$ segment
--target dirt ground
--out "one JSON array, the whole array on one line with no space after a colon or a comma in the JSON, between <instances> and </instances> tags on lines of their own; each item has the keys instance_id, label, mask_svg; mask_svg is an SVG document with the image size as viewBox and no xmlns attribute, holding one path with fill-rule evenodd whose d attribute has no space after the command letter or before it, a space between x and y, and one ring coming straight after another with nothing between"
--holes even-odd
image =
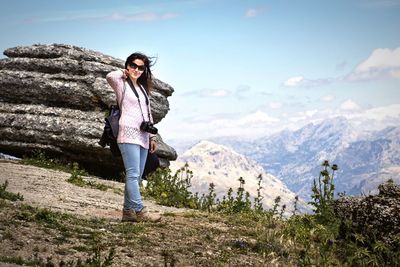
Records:
<instances>
[{"instance_id":1,"label":"dirt ground","mask_svg":"<svg viewBox=\"0 0 400 267\"><path fill-rule=\"evenodd\" d=\"M98 189L79 187L66 181L72 175L68 173L21 164L17 161L0 160L0 185L7 180L9 184L6 190L23 195L24 200L15 202L3 201L0 206L0 266L18 266L9 263L14 259L35 260L41 262L50 262L57 266L64 262L75 262L79 259L92 259L96 257L95 251L101 252L99 258L103 262L113 247L115 251L112 266L264 266L267 258L254 252L237 248L237 244L247 244L252 242L251 233L243 235L247 230L227 219L216 215L157 205L148 199L144 201L149 210L163 215L162 223L121 223L120 218L123 199L122 191L124 186L122 183L90 177L84 178L105 184L110 187L106 192Z\"/></svg>"},{"instance_id":2,"label":"dirt ground","mask_svg":"<svg viewBox=\"0 0 400 267\"><path fill-rule=\"evenodd\" d=\"M1 184L8 180L9 184L7 189L12 192L19 192L24 196L24 203L39 207L48 208L55 211L69 212L74 214L93 217L105 218L116 221L120 220L123 198L123 194L117 194L111 190L103 191L89 188L79 187L67 182L71 174L55 170L41 168L33 166L20 164L16 161L0 161L0 182ZM158 213L169 212L184 212L184 209L180 209L156 205L153 201L144 200L145 204L150 211ZM85 177L86 180L98 182L114 188L123 193L124 184L119 182L105 180L93 177Z\"/></svg>"}]
</instances>

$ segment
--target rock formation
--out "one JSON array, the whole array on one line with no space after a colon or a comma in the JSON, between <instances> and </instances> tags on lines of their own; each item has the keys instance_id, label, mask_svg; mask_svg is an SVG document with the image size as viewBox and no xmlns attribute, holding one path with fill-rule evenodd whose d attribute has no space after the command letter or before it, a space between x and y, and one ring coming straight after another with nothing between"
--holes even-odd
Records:
<instances>
[{"instance_id":1,"label":"rock formation","mask_svg":"<svg viewBox=\"0 0 400 267\"><path fill-rule=\"evenodd\" d=\"M378 187L379 191L379 195L371 195L364 197L342 197L335 201L334 208L336 215L342 220L349 220L352 225L351 229L354 229L356 233L363 233L363 235L372 237L390 244L396 236L400 234L400 186L390 180Z\"/></svg>"},{"instance_id":2,"label":"rock formation","mask_svg":"<svg viewBox=\"0 0 400 267\"><path fill-rule=\"evenodd\" d=\"M104 123L104 118L110 105L115 103L115 94L104 78L108 72L123 67L124 61L90 50L70 45L58 44L9 48L3 52L8 58L0 59L0 152L16 156L22 156L36 149L42 150L47 154L78 162L89 170L93 170L97 174L110 174L122 170L122 160L112 156L108 148L102 148L97 143L102 134ZM151 97L152 113L155 123L161 121L166 115L169 109L167 97L171 96L174 90L171 86L155 78ZM163 142L160 135L158 138L159 148L157 152L163 166L168 165L170 160L175 160L177 155L174 149Z\"/></svg>"}]
</instances>

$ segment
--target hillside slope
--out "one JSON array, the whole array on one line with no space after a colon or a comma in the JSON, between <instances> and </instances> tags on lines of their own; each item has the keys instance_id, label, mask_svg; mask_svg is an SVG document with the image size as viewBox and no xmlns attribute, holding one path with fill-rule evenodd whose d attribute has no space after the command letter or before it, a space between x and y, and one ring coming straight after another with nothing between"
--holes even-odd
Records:
<instances>
[{"instance_id":1,"label":"hillside slope","mask_svg":"<svg viewBox=\"0 0 400 267\"><path fill-rule=\"evenodd\" d=\"M146 206L154 212L163 213L162 223L120 223L123 183L102 180L94 177L85 177L86 180L107 185L110 188L105 191L92 188L84 188L68 183L69 173L20 164L15 161L0 160L0 184L8 183L7 191L21 194L25 200L13 202L0 198L0 266L21 266L6 264L11 262L26 265L54 266L45 264L51 263L58 267L61 263L82 261L98 259L95 253L100 252L100 259L103 263L107 257L114 250L113 266L174 266L211 266L215 264L235 266L263 266L266 260L262 255L251 251L238 253L236 242L251 242L255 227L250 227L241 220L220 215L161 206L155 204L150 200L144 200Z\"/></svg>"}]
</instances>

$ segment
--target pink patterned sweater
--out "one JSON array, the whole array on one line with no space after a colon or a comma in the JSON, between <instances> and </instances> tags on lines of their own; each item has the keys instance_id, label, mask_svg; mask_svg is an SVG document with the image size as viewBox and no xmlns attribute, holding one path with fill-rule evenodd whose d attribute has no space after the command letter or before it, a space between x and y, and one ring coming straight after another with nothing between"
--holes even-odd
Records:
<instances>
[{"instance_id":1,"label":"pink patterned sweater","mask_svg":"<svg viewBox=\"0 0 400 267\"><path fill-rule=\"evenodd\" d=\"M143 119L138 100L131 88L124 78L123 72L120 70L114 71L107 74L106 79L114 91L118 102L122 112L119 122L119 131L117 139L117 143L126 143L137 144L147 149L149 148L149 142L150 134L141 130L140 131L140 126L143 121ZM147 121L149 117L145 97L139 87L136 90L139 96L141 106L145 120ZM122 104L122 109L120 104L121 104L122 97L125 88L125 93ZM150 119L153 123L153 119L150 112Z\"/></svg>"}]
</instances>

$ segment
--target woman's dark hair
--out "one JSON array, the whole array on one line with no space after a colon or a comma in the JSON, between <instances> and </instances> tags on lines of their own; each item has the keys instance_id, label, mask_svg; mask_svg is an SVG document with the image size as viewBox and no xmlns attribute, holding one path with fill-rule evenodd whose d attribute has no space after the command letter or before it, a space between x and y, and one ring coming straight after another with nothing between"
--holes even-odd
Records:
<instances>
[{"instance_id":1,"label":"woman's dark hair","mask_svg":"<svg viewBox=\"0 0 400 267\"><path fill-rule=\"evenodd\" d=\"M134 60L139 59L143 61L145 66L145 69L141 76L138 78L137 82L144 87L149 95L152 88L153 83L152 82L152 76L151 69L150 69L153 65L154 64L151 58L141 53L137 52L136 52L132 54L126 59L125 65L125 69L127 69L129 63L132 63Z\"/></svg>"}]
</instances>

